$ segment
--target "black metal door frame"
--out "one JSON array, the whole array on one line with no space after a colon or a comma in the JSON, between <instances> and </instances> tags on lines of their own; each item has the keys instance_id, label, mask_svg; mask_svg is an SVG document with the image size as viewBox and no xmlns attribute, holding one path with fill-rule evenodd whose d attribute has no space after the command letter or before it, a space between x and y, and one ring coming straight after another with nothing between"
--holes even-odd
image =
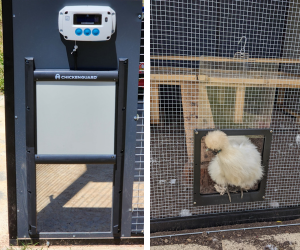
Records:
<instances>
[{"instance_id":1,"label":"black metal door frame","mask_svg":"<svg viewBox=\"0 0 300 250\"><path fill-rule=\"evenodd\" d=\"M124 58L119 59L119 70L111 71L95 71L53 70L35 70L33 57L25 57L25 74L26 112L26 166L27 176L28 216L28 229L29 235L33 238L97 238L112 237L119 238L121 233L122 197L124 164L125 146L126 112L127 90L128 66L128 59ZM71 155L37 154L36 115L36 81L53 81L57 73L69 76L71 77L67 79L61 79L58 81L82 81L81 77L76 79L72 76L90 76L91 72L95 78L84 80L93 81L112 81L116 82L116 98L115 121L115 146L113 155L97 155L93 154L77 155ZM36 198L36 164L114 164L113 195L112 221L111 232L37 232L37 225Z\"/></svg>"},{"instance_id":2,"label":"black metal door frame","mask_svg":"<svg viewBox=\"0 0 300 250\"><path fill-rule=\"evenodd\" d=\"M201 206L212 205L227 204L242 203L246 202L263 201L265 198L265 193L267 180L268 168L270 153L272 137L272 130L268 129L227 129L221 130L229 136L263 135L264 137L264 141L262 153L262 164L264 167L264 174L262 179L260 182L258 190L254 191L250 191L245 193L243 199L240 198L240 193L235 193L231 194L232 202L229 201L227 195L213 194L200 194L201 162L201 141L202 137L206 136L209 131L213 131L213 129L195 129L194 132L194 193L193 191L194 197L194 206Z\"/></svg>"}]
</instances>

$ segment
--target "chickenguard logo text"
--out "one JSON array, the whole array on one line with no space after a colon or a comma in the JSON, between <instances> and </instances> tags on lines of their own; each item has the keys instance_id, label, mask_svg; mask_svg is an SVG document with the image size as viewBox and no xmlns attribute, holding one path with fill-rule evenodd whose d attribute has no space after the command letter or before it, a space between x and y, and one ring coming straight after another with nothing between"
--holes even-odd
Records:
<instances>
[{"instance_id":1,"label":"chickenguard logo text","mask_svg":"<svg viewBox=\"0 0 300 250\"><path fill-rule=\"evenodd\" d=\"M79 80L81 79L90 80L88 79L92 80L97 79L97 76L66 76L62 75L62 77L60 74L56 74L55 77L56 80L61 80L59 79L66 80L79 79Z\"/></svg>"}]
</instances>

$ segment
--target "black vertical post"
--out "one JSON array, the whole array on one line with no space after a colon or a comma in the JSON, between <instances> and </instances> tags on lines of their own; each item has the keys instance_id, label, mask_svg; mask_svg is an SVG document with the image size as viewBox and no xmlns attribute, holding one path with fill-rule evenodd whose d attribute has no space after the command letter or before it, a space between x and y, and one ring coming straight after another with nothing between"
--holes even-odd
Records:
<instances>
[{"instance_id":1,"label":"black vertical post","mask_svg":"<svg viewBox=\"0 0 300 250\"><path fill-rule=\"evenodd\" d=\"M28 217L29 235L34 235L38 233L36 227L37 223L36 214L36 169L35 165L36 143L35 133L36 129L36 118L35 120L36 112L36 89L34 79L34 62L33 58L25 58L25 79L26 107L26 156L27 178L27 185L28 207Z\"/></svg>"},{"instance_id":2,"label":"black vertical post","mask_svg":"<svg viewBox=\"0 0 300 250\"><path fill-rule=\"evenodd\" d=\"M17 209L16 186L16 173L15 150L15 127L14 84L14 64L13 41L13 23L12 4L12 0L2 1L3 37L4 68L5 108L5 118L6 140L6 159L7 181L7 188L8 210L8 220L9 238L11 244L17 239Z\"/></svg>"},{"instance_id":3,"label":"black vertical post","mask_svg":"<svg viewBox=\"0 0 300 250\"><path fill-rule=\"evenodd\" d=\"M119 73L116 94L117 100L116 111L115 132L115 152L117 159L116 159L114 179L114 185L113 208L113 233L114 237L120 237L121 229L122 202L122 195L123 179L124 165L125 143L126 116L127 85L128 71L128 59L119 59Z\"/></svg>"}]
</instances>

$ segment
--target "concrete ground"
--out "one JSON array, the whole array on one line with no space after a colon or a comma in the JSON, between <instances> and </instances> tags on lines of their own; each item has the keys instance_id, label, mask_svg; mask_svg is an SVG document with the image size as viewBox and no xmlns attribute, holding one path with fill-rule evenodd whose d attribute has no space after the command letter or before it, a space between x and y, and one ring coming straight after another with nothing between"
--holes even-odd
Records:
<instances>
[{"instance_id":1,"label":"concrete ground","mask_svg":"<svg viewBox=\"0 0 300 250\"><path fill-rule=\"evenodd\" d=\"M0 92L0 250L15 249L22 249L19 247L14 247L10 248L8 238L7 192L6 169L5 138L5 128L4 105L4 96ZM100 182L92 181L85 184L76 195L72 196L73 198L68 200L63 206L67 209L75 205L77 207L80 197L85 197L86 191L92 191L100 188L105 190L108 192L102 192L103 196L99 197L99 200L91 200L92 195L87 195L87 198L82 206L87 207L90 209L97 207L103 210L111 208L111 197L106 197L105 193L110 193L111 187L111 181L109 178L110 173L107 173L104 177L102 176ZM62 182L54 188L49 185L47 186L51 188L40 189L41 192L38 191L38 212L46 211L45 209L51 202L56 200L55 198L59 197L64 190L67 190L69 184L75 182L71 177L67 178L66 175ZM65 250L63 249L79 250L83 249L108 250L118 249L127 250L143 249L143 245L122 245L118 246L104 245L99 246L50 246L50 249ZM47 182L47 176L45 176L44 166L39 164L37 173L38 177L38 186ZM87 172L86 170L92 169L96 166L84 165L76 168L78 176L82 176L83 173ZM59 168L53 167L49 173L60 171ZM41 247L32 247L32 249L43 249ZM51 181L51 179L48 175L48 180ZM68 169L71 171L76 171L73 169ZM82 185L82 180L78 185ZM104 200L106 203L100 202ZM110 214L110 211L105 213ZM44 225L46 228L48 225ZM30 247L25 249L31 249ZM47 247L43 247L45 250ZM43 214L42 212L41 219Z\"/></svg>"},{"instance_id":2,"label":"concrete ground","mask_svg":"<svg viewBox=\"0 0 300 250\"><path fill-rule=\"evenodd\" d=\"M6 164L5 143L5 127L4 106L4 96L0 94L0 245L1 247L9 245L8 244L8 231L7 200L7 192L6 171Z\"/></svg>"},{"instance_id":3,"label":"concrete ground","mask_svg":"<svg viewBox=\"0 0 300 250\"><path fill-rule=\"evenodd\" d=\"M59 164L36 164L37 180L37 225L40 232L105 232L110 231L112 210L113 170L113 165L81 164L71 164L67 165Z\"/></svg>"}]
</instances>

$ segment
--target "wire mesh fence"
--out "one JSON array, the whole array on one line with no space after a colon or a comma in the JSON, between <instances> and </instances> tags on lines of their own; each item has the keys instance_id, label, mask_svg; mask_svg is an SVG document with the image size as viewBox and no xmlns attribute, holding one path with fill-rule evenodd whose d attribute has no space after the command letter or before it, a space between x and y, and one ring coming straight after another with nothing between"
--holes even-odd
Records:
<instances>
[{"instance_id":1,"label":"wire mesh fence","mask_svg":"<svg viewBox=\"0 0 300 250\"><path fill-rule=\"evenodd\" d=\"M299 64L300 47L297 38L300 34L299 16L300 2L294 1L276 1L240 0L233 1L187 0L151 0L151 31L151 87L150 99L151 143L150 147L151 173L151 203L150 214L152 219L168 218L185 216L297 206L300 201L300 173L299 158L300 154L299 93L300 83ZM203 206L193 206L194 129L267 129L273 130L265 198L261 201Z\"/></svg>"},{"instance_id":2,"label":"wire mesh fence","mask_svg":"<svg viewBox=\"0 0 300 250\"><path fill-rule=\"evenodd\" d=\"M134 179L133 192L133 201L132 208L133 206L132 215L132 233L135 234L143 233L144 227L144 84L144 26L144 22L142 18L142 27L141 42L140 55L139 78L139 89L138 94L137 113L138 117L137 124L136 140L135 167Z\"/></svg>"},{"instance_id":3,"label":"wire mesh fence","mask_svg":"<svg viewBox=\"0 0 300 250\"><path fill-rule=\"evenodd\" d=\"M143 233L144 225L144 109L143 94L141 93L141 98L138 102L138 110L139 118L137 128L136 144L135 165L134 183L133 190L133 204L132 227L132 233Z\"/></svg>"}]
</instances>

